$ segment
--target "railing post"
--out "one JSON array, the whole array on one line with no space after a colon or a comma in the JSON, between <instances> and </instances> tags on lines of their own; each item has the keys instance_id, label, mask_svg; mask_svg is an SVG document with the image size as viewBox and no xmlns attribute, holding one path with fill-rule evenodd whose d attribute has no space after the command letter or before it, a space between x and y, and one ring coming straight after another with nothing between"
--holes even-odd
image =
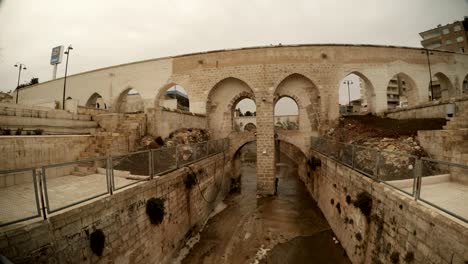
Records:
<instances>
[{"instance_id":1,"label":"railing post","mask_svg":"<svg viewBox=\"0 0 468 264\"><path fill-rule=\"evenodd\" d=\"M153 179L154 175L153 156L153 150L149 149L148 155L149 163L148 162L149 169L149 173L150 179Z\"/></svg>"},{"instance_id":2,"label":"railing post","mask_svg":"<svg viewBox=\"0 0 468 264\"><path fill-rule=\"evenodd\" d=\"M176 166L176 168L179 168L179 161L178 148L179 148L177 144L175 147Z\"/></svg>"},{"instance_id":3,"label":"railing post","mask_svg":"<svg viewBox=\"0 0 468 264\"><path fill-rule=\"evenodd\" d=\"M421 185L422 178L421 180L422 174L422 160L418 158L417 158L415 162L414 174L413 187L413 195L416 202L420 197Z\"/></svg>"},{"instance_id":4,"label":"railing post","mask_svg":"<svg viewBox=\"0 0 468 264\"><path fill-rule=\"evenodd\" d=\"M114 189L115 184L114 181L113 162L112 156L113 155L109 155L108 158L108 171L110 186L109 184L110 189L110 193L112 196Z\"/></svg>"},{"instance_id":5,"label":"railing post","mask_svg":"<svg viewBox=\"0 0 468 264\"><path fill-rule=\"evenodd\" d=\"M355 166L355 146L356 145L352 144L352 167L354 170Z\"/></svg>"},{"instance_id":6,"label":"railing post","mask_svg":"<svg viewBox=\"0 0 468 264\"><path fill-rule=\"evenodd\" d=\"M39 170L37 171L38 175L37 179L38 179L39 190L40 200L40 205L41 207L44 220L48 219L47 218L46 210L44 200L43 188L42 179L42 172L43 171Z\"/></svg>"}]
</instances>

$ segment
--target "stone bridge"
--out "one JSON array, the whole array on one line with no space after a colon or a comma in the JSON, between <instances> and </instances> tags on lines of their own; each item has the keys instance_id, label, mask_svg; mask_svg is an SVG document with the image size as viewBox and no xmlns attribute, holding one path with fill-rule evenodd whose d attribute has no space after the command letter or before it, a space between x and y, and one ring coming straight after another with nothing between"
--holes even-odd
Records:
<instances>
[{"instance_id":1,"label":"stone bridge","mask_svg":"<svg viewBox=\"0 0 468 264\"><path fill-rule=\"evenodd\" d=\"M81 106L96 105L97 100L110 111L117 112L125 111L123 106L131 100L127 98L129 90L137 90L141 99L140 110L147 114L149 134L158 135L158 122L164 118L161 110L166 90L176 84L184 87L188 95L190 112L197 114L203 126L211 131L215 138L231 137L231 150L233 154L248 141L257 140L257 180L259 193L270 194L274 192L275 159L275 139L293 144L307 154L310 136L319 134L337 121L339 114L339 97L338 90L342 79L353 72L364 80L369 110L377 114L387 109L387 85L393 76L400 73L407 81L408 105L415 105L428 101L430 77L428 69L429 63L434 77L438 78L443 89L450 96L462 95L462 82L468 74L468 55L437 51L427 52L423 49L400 47L361 45L298 45L294 46L275 46L215 51L154 59L114 66L77 74L67 77L67 96ZM62 101L63 79L58 79L20 89L19 102L24 104L45 105ZM299 129L295 131L280 131L275 134L273 113L276 100L286 96L296 101L299 111ZM233 115L236 104L244 98L252 98L256 103L256 134L233 134Z\"/></svg>"}]
</instances>

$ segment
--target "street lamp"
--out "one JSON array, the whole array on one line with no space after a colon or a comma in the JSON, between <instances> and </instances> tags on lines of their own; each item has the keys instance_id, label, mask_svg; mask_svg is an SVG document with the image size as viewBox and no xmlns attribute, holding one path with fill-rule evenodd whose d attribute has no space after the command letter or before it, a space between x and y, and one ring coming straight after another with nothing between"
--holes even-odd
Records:
<instances>
[{"instance_id":1,"label":"street lamp","mask_svg":"<svg viewBox=\"0 0 468 264\"><path fill-rule=\"evenodd\" d=\"M429 55L433 55L434 54L427 49L423 49L425 50L420 53L424 54L425 53L427 57L428 69L429 69L430 85L431 97L431 101L434 100L433 81L432 83L432 79L431 66L430 62Z\"/></svg>"},{"instance_id":2,"label":"street lamp","mask_svg":"<svg viewBox=\"0 0 468 264\"><path fill-rule=\"evenodd\" d=\"M349 80L347 80L343 82L343 84L347 84L348 90L348 107L347 112L348 112L351 106L350 103L350 86L348 85L353 84L353 82Z\"/></svg>"},{"instance_id":3,"label":"street lamp","mask_svg":"<svg viewBox=\"0 0 468 264\"><path fill-rule=\"evenodd\" d=\"M72 45L69 45L67 49L67 50L63 53L67 55L66 65L65 72L64 81L63 96L62 105L62 109L65 110L65 103L66 85L67 72L69 56L70 50L73 50Z\"/></svg>"},{"instance_id":4,"label":"street lamp","mask_svg":"<svg viewBox=\"0 0 468 264\"><path fill-rule=\"evenodd\" d=\"M18 81L17 85L16 94L16 104L18 104L19 87L20 81L21 72L22 70L26 70L27 69L25 65L21 63L18 63L13 66L15 67L19 67Z\"/></svg>"}]
</instances>

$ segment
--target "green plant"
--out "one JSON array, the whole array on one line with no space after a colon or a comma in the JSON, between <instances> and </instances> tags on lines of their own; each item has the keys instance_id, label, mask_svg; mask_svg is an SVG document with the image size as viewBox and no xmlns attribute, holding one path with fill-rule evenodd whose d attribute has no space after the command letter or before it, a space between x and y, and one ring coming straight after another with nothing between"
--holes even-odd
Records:
<instances>
[{"instance_id":1,"label":"green plant","mask_svg":"<svg viewBox=\"0 0 468 264\"><path fill-rule=\"evenodd\" d=\"M3 129L3 135L11 135L11 130L12 129L7 128Z\"/></svg>"},{"instance_id":2,"label":"green plant","mask_svg":"<svg viewBox=\"0 0 468 264\"><path fill-rule=\"evenodd\" d=\"M146 212L150 220L151 224L157 225L161 223L164 219L165 211L164 199L160 198L151 198L147 201L146 206Z\"/></svg>"},{"instance_id":3,"label":"green plant","mask_svg":"<svg viewBox=\"0 0 468 264\"><path fill-rule=\"evenodd\" d=\"M372 198L370 194L366 192L362 192L358 194L356 199L353 204L356 208L359 208L364 215L365 215L369 223L370 221L370 215L372 207Z\"/></svg>"},{"instance_id":4,"label":"green plant","mask_svg":"<svg viewBox=\"0 0 468 264\"><path fill-rule=\"evenodd\" d=\"M197 175L193 172L189 172L184 179L184 181L186 189L191 189L197 182Z\"/></svg>"},{"instance_id":5,"label":"green plant","mask_svg":"<svg viewBox=\"0 0 468 264\"><path fill-rule=\"evenodd\" d=\"M104 248L105 240L105 236L102 230L98 229L97 228L90 236L90 246L92 251L98 256L102 256L102 255Z\"/></svg>"},{"instance_id":6,"label":"green plant","mask_svg":"<svg viewBox=\"0 0 468 264\"><path fill-rule=\"evenodd\" d=\"M40 128L36 129L33 131L35 135L42 135L44 131L43 129L38 129Z\"/></svg>"},{"instance_id":7,"label":"green plant","mask_svg":"<svg viewBox=\"0 0 468 264\"><path fill-rule=\"evenodd\" d=\"M15 135L21 135L23 130L22 128L17 128L16 133L15 131Z\"/></svg>"}]
</instances>

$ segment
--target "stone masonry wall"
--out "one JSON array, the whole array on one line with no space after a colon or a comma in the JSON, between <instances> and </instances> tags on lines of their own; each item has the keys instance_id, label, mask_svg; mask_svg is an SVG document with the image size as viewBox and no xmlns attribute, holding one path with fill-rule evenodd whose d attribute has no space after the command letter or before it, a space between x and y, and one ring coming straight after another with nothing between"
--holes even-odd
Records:
<instances>
[{"instance_id":1,"label":"stone masonry wall","mask_svg":"<svg viewBox=\"0 0 468 264\"><path fill-rule=\"evenodd\" d=\"M321 166L316 167L310 177L301 177L309 191L317 202L327 220L353 263L455 263L464 264L468 259L468 225L444 215L426 206L416 202L411 198L381 183L376 182L322 155L312 151L311 156L321 159ZM358 195L363 192L368 193L372 200L372 208L369 215L365 216L353 203Z\"/></svg>"},{"instance_id":2,"label":"stone masonry wall","mask_svg":"<svg viewBox=\"0 0 468 264\"><path fill-rule=\"evenodd\" d=\"M196 185L188 191L183 181L189 169L182 168L150 181L141 183L108 196L71 209L53 216L48 219L0 233L0 255L5 255L16 263L169 263L191 233L196 231L205 223L216 204L213 200L220 201L226 194L230 178L229 171L230 162L225 162L223 154L217 154L191 165L194 171L205 170L198 176L200 190ZM153 197L159 197L165 199L165 214L163 222L159 225L152 225L146 213L146 201ZM105 235L105 246L102 258L93 254L90 248L90 234L97 229L101 229Z\"/></svg>"},{"instance_id":3,"label":"stone masonry wall","mask_svg":"<svg viewBox=\"0 0 468 264\"><path fill-rule=\"evenodd\" d=\"M456 110L456 115L468 110L468 98L461 98L452 102L447 101L436 104L430 103L424 104L417 107L408 108L400 109L393 111L386 112L385 115L390 118L399 119L427 118L447 118L446 111L446 107L451 103L455 104Z\"/></svg>"},{"instance_id":4,"label":"stone masonry wall","mask_svg":"<svg viewBox=\"0 0 468 264\"><path fill-rule=\"evenodd\" d=\"M49 164L74 161L80 158L80 154L89 146L93 138L92 136L86 135L49 136L4 136L0 137L0 170L10 170L37 167ZM10 174L5 177L0 177L0 187L12 185L32 181L31 173L19 173L15 174Z\"/></svg>"},{"instance_id":5,"label":"stone masonry wall","mask_svg":"<svg viewBox=\"0 0 468 264\"><path fill-rule=\"evenodd\" d=\"M206 116L198 114L187 113L175 111L159 110L152 109L147 113L148 119L148 133L153 136L160 136L164 138L168 137L170 133L175 131L181 128L192 128L207 129L207 121Z\"/></svg>"}]
</instances>

